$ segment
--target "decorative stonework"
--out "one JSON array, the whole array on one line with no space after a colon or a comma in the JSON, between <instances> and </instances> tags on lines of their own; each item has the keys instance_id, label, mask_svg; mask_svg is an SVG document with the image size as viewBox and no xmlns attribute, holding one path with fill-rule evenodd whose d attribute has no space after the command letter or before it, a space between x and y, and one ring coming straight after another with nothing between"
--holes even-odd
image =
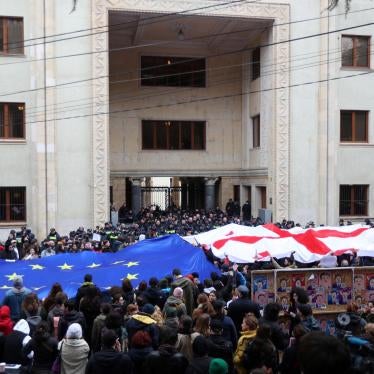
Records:
<instances>
[{"instance_id":1,"label":"decorative stonework","mask_svg":"<svg viewBox=\"0 0 374 374\"><path fill-rule=\"evenodd\" d=\"M161 13L185 12L182 14L190 14L208 16L223 16L228 17L273 19L276 24L283 24L273 28L273 43L290 39L289 14L290 9L288 4L261 3L244 2L221 5L213 1L206 1L189 0L185 1L169 0L94 0L92 19L92 27L107 26L108 22L108 10L118 10L138 12ZM274 45L274 61L279 71L273 82L273 99L275 104L273 118L273 154L268 158L269 164L269 174L268 195L273 197L274 204L273 213L274 219L288 218L289 208L289 87L290 80L289 73L289 43L282 43ZM109 89L109 78L101 78L94 81L93 96L95 100L93 107L93 164L94 192L93 200L95 225L103 223L108 216L109 208L108 184L109 180L109 133L108 129L109 115L100 113L105 113L109 111L109 106L105 101L105 96ZM93 77L108 76L108 52L103 52L93 57ZM108 47L108 33L96 33L92 39L94 51L105 51ZM186 13L185 10L198 9L199 10Z\"/></svg>"}]
</instances>

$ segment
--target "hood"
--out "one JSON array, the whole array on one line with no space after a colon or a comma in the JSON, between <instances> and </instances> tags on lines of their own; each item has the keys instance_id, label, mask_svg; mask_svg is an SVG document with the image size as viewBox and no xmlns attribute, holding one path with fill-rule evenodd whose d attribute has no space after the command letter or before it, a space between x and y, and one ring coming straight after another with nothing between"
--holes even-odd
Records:
<instances>
[{"instance_id":1,"label":"hood","mask_svg":"<svg viewBox=\"0 0 374 374\"><path fill-rule=\"evenodd\" d=\"M183 303L183 300L180 299L174 296L169 296L166 302L166 304L173 305L179 305Z\"/></svg>"},{"instance_id":2,"label":"hood","mask_svg":"<svg viewBox=\"0 0 374 374\"><path fill-rule=\"evenodd\" d=\"M22 319L20 319L16 324L13 329L14 331L18 331L23 333L27 335L29 335L30 331L30 329L29 325L26 320Z\"/></svg>"},{"instance_id":3,"label":"hood","mask_svg":"<svg viewBox=\"0 0 374 374\"><path fill-rule=\"evenodd\" d=\"M9 307L5 305L0 308L0 320L9 319L10 317L10 309Z\"/></svg>"},{"instance_id":4,"label":"hood","mask_svg":"<svg viewBox=\"0 0 374 374\"><path fill-rule=\"evenodd\" d=\"M157 322L154 319L147 315L143 314L136 314L132 316L132 319L143 324L150 325L150 324L154 324Z\"/></svg>"},{"instance_id":5,"label":"hood","mask_svg":"<svg viewBox=\"0 0 374 374\"><path fill-rule=\"evenodd\" d=\"M123 354L121 352L117 352L113 349L106 349L95 353L95 366L97 366L108 370L108 374L112 371L114 367L117 367L119 362L121 361L122 357Z\"/></svg>"},{"instance_id":6,"label":"hood","mask_svg":"<svg viewBox=\"0 0 374 374\"><path fill-rule=\"evenodd\" d=\"M172 284L172 285L174 288L178 287L185 288L193 283L188 279L184 277L183 277L175 280Z\"/></svg>"}]
</instances>

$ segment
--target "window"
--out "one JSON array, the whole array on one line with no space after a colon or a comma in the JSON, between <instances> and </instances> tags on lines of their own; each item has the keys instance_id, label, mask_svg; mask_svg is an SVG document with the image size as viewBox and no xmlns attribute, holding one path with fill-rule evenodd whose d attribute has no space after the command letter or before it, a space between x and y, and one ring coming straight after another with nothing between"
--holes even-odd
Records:
<instances>
[{"instance_id":1,"label":"window","mask_svg":"<svg viewBox=\"0 0 374 374\"><path fill-rule=\"evenodd\" d=\"M205 87L206 83L206 76L205 69L206 63L204 58L171 57L149 56L141 56L141 82L142 86L159 86L182 87Z\"/></svg>"},{"instance_id":2,"label":"window","mask_svg":"<svg viewBox=\"0 0 374 374\"><path fill-rule=\"evenodd\" d=\"M0 138L10 139L14 139L25 138L24 129L24 121L25 103L0 103Z\"/></svg>"},{"instance_id":3,"label":"window","mask_svg":"<svg viewBox=\"0 0 374 374\"><path fill-rule=\"evenodd\" d=\"M340 142L368 142L368 111L341 111L340 120Z\"/></svg>"},{"instance_id":4,"label":"window","mask_svg":"<svg viewBox=\"0 0 374 374\"><path fill-rule=\"evenodd\" d=\"M149 149L180 150L201 150L205 149L205 121L162 121L142 120L142 147L144 150Z\"/></svg>"},{"instance_id":5,"label":"window","mask_svg":"<svg viewBox=\"0 0 374 374\"><path fill-rule=\"evenodd\" d=\"M342 66L355 67L370 67L370 37L364 36L342 36Z\"/></svg>"},{"instance_id":6,"label":"window","mask_svg":"<svg viewBox=\"0 0 374 374\"><path fill-rule=\"evenodd\" d=\"M252 118L253 130L253 148L259 148L260 146L260 115L258 115Z\"/></svg>"},{"instance_id":7,"label":"window","mask_svg":"<svg viewBox=\"0 0 374 374\"><path fill-rule=\"evenodd\" d=\"M0 53L15 54L23 54L24 47L23 36L23 18L7 17L0 17Z\"/></svg>"},{"instance_id":8,"label":"window","mask_svg":"<svg viewBox=\"0 0 374 374\"><path fill-rule=\"evenodd\" d=\"M0 222L25 221L26 219L26 187L0 187Z\"/></svg>"},{"instance_id":9,"label":"window","mask_svg":"<svg viewBox=\"0 0 374 374\"><path fill-rule=\"evenodd\" d=\"M342 216L346 215L349 216L368 216L368 185L340 185L339 210L339 214Z\"/></svg>"},{"instance_id":10,"label":"window","mask_svg":"<svg viewBox=\"0 0 374 374\"><path fill-rule=\"evenodd\" d=\"M252 55L252 80L254 80L260 77L260 48L257 48L253 50Z\"/></svg>"}]
</instances>

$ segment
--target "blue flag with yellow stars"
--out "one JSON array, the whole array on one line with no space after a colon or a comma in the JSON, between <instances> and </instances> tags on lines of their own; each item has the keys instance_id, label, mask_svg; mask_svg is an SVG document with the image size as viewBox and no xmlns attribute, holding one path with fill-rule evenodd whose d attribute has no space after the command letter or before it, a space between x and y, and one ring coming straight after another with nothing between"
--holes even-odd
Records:
<instances>
[{"instance_id":1,"label":"blue flag with yellow stars","mask_svg":"<svg viewBox=\"0 0 374 374\"><path fill-rule=\"evenodd\" d=\"M83 282L84 275L88 273L92 274L94 283L104 291L115 285L120 286L123 278L128 278L135 287L142 280L147 280L154 276L160 279L165 276L171 274L174 268L179 268L184 275L197 271L202 279L209 277L211 272L217 269L206 257L202 250L191 245L177 235L170 235L154 239L144 240L115 253L98 253L85 251L77 254L61 254L33 260L22 260L14 262L0 261L0 302L2 301L6 291L12 288L14 278L21 276L25 287L29 288L41 298L47 297L51 287L55 282L59 282L69 297L74 297L78 288Z\"/></svg>"}]
</instances>

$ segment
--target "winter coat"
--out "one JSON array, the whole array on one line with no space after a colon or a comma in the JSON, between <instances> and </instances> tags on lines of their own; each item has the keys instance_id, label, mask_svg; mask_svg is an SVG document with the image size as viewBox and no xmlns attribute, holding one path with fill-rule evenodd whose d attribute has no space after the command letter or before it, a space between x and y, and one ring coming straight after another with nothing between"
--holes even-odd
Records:
<instances>
[{"instance_id":1,"label":"winter coat","mask_svg":"<svg viewBox=\"0 0 374 374\"><path fill-rule=\"evenodd\" d=\"M17 321L21 318L22 304L23 301L27 295L32 292L28 288L22 287L21 289L15 288L13 286L13 288L7 291L5 295L4 299L2 303L3 307L5 305L9 307L11 312L10 316L13 321Z\"/></svg>"},{"instance_id":2,"label":"winter coat","mask_svg":"<svg viewBox=\"0 0 374 374\"><path fill-rule=\"evenodd\" d=\"M9 335L12 331L14 323L13 322L10 317L10 309L9 307L5 305L0 308L0 332L5 336Z\"/></svg>"},{"instance_id":3,"label":"winter coat","mask_svg":"<svg viewBox=\"0 0 374 374\"><path fill-rule=\"evenodd\" d=\"M238 374L246 374L247 372L243 365L245 350L247 346L256 336L257 331L255 330L248 330L250 331L246 331L242 332L240 337L238 341L237 347L233 357L234 366Z\"/></svg>"},{"instance_id":4,"label":"winter coat","mask_svg":"<svg viewBox=\"0 0 374 374\"><path fill-rule=\"evenodd\" d=\"M139 313L134 315L130 318L126 324L126 329L128 336L128 340L129 348L131 348L131 342L132 338L136 332L141 330L146 331L150 334L152 341L152 347L157 350L159 338L159 329L157 325L155 320L148 315L143 313Z\"/></svg>"},{"instance_id":5,"label":"winter coat","mask_svg":"<svg viewBox=\"0 0 374 374\"><path fill-rule=\"evenodd\" d=\"M162 373L163 374L184 374L188 365L188 361L182 354L177 352L175 348L169 345L160 345L159 350L153 352L148 355L145 364L145 373L148 374Z\"/></svg>"},{"instance_id":6,"label":"winter coat","mask_svg":"<svg viewBox=\"0 0 374 374\"><path fill-rule=\"evenodd\" d=\"M226 361L230 369L230 373L234 372L233 371L233 347L231 341L226 339L220 335L211 335L207 338L208 346L208 353L209 357L216 358L220 358Z\"/></svg>"},{"instance_id":7,"label":"winter coat","mask_svg":"<svg viewBox=\"0 0 374 374\"><path fill-rule=\"evenodd\" d=\"M223 331L222 336L227 340L231 341L234 350L236 349L238 337L237 333L236 328L232 319L233 318L231 318L227 316L223 316L223 318L218 318L222 323Z\"/></svg>"},{"instance_id":8,"label":"winter coat","mask_svg":"<svg viewBox=\"0 0 374 374\"><path fill-rule=\"evenodd\" d=\"M191 362L186 371L186 374L204 374L209 373L209 369L210 363L212 359L211 357L206 356L204 357L195 357Z\"/></svg>"},{"instance_id":9,"label":"winter coat","mask_svg":"<svg viewBox=\"0 0 374 374\"><path fill-rule=\"evenodd\" d=\"M288 345L289 341L289 337L282 330L278 322L274 321L269 321L264 318L261 318L259 322L260 326L265 324L269 326L271 330L271 334L270 339L277 349L278 350L284 350Z\"/></svg>"},{"instance_id":10,"label":"winter coat","mask_svg":"<svg viewBox=\"0 0 374 374\"><path fill-rule=\"evenodd\" d=\"M43 341L36 341L33 337L24 348L24 354L27 355L31 352L34 351L33 361L32 365L33 369L44 370L50 370L54 361L57 356L58 352L57 345L57 340L48 334Z\"/></svg>"},{"instance_id":11,"label":"winter coat","mask_svg":"<svg viewBox=\"0 0 374 374\"><path fill-rule=\"evenodd\" d=\"M195 306L194 293L194 289L195 287L193 283L190 279L184 277L180 277L175 280L172 284L172 290L173 290L178 287L182 288L183 290L183 297L187 312L187 314L191 316Z\"/></svg>"},{"instance_id":12,"label":"winter coat","mask_svg":"<svg viewBox=\"0 0 374 374\"><path fill-rule=\"evenodd\" d=\"M309 316L305 318L307 319L302 320L302 324L307 330L308 331L319 331L321 330L320 325L318 321L315 317L311 316Z\"/></svg>"},{"instance_id":13,"label":"winter coat","mask_svg":"<svg viewBox=\"0 0 374 374\"><path fill-rule=\"evenodd\" d=\"M243 318L246 313L250 312L254 314L258 318L260 318L260 308L258 304L253 302L247 298L243 297L245 298L240 298L231 302L228 308L228 315L233 321L235 325L238 334L241 330L241 326Z\"/></svg>"},{"instance_id":14,"label":"winter coat","mask_svg":"<svg viewBox=\"0 0 374 374\"><path fill-rule=\"evenodd\" d=\"M24 354L23 349L31 339L29 335L30 331L29 324L24 320L22 319L17 322L12 331L9 335L5 337L4 341L3 354L2 360L8 364L20 364L26 366L30 364L35 352L31 351L26 355Z\"/></svg>"},{"instance_id":15,"label":"winter coat","mask_svg":"<svg viewBox=\"0 0 374 374\"><path fill-rule=\"evenodd\" d=\"M173 296L169 296L165 303L163 311L165 315L167 315L169 311L170 308L176 308L178 317L182 316L187 314L187 310L186 306L182 300Z\"/></svg>"},{"instance_id":16,"label":"winter coat","mask_svg":"<svg viewBox=\"0 0 374 374\"><path fill-rule=\"evenodd\" d=\"M65 335L70 324L74 323L78 323L82 326L83 335L85 335L86 331L86 322L83 313L74 310L72 311L66 311L64 315L60 318L58 328L58 340L60 341Z\"/></svg>"},{"instance_id":17,"label":"winter coat","mask_svg":"<svg viewBox=\"0 0 374 374\"><path fill-rule=\"evenodd\" d=\"M131 360L134 365L134 369L135 373L140 374L145 373L145 362L148 356L152 351L153 353L153 348L151 347L146 347L144 348L131 348L128 353Z\"/></svg>"},{"instance_id":18,"label":"winter coat","mask_svg":"<svg viewBox=\"0 0 374 374\"><path fill-rule=\"evenodd\" d=\"M86 369L85 374L131 374L133 371L133 366L129 356L121 352L118 352L112 348L109 348L95 353L89 360Z\"/></svg>"},{"instance_id":19,"label":"winter coat","mask_svg":"<svg viewBox=\"0 0 374 374\"><path fill-rule=\"evenodd\" d=\"M95 319L93 323L92 333L91 338L91 349L93 352L97 352L101 350L101 334L102 330L105 325L105 321L106 317L104 314L99 314Z\"/></svg>"},{"instance_id":20,"label":"winter coat","mask_svg":"<svg viewBox=\"0 0 374 374\"><path fill-rule=\"evenodd\" d=\"M149 287L142 293L142 297L144 298L146 303L149 303L153 305L157 305L161 308L162 307L163 297L163 293L158 288L150 287Z\"/></svg>"},{"instance_id":21,"label":"winter coat","mask_svg":"<svg viewBox=\"0 0 374 374\"><path fill-rule=\"evenodd\" d=\"M63 339L59 344L59 350L61 350L61 374L84 374L86 367L88 359L89 351L89 347L87 343L84 339Z\"/></svg>"}]
</instances>

